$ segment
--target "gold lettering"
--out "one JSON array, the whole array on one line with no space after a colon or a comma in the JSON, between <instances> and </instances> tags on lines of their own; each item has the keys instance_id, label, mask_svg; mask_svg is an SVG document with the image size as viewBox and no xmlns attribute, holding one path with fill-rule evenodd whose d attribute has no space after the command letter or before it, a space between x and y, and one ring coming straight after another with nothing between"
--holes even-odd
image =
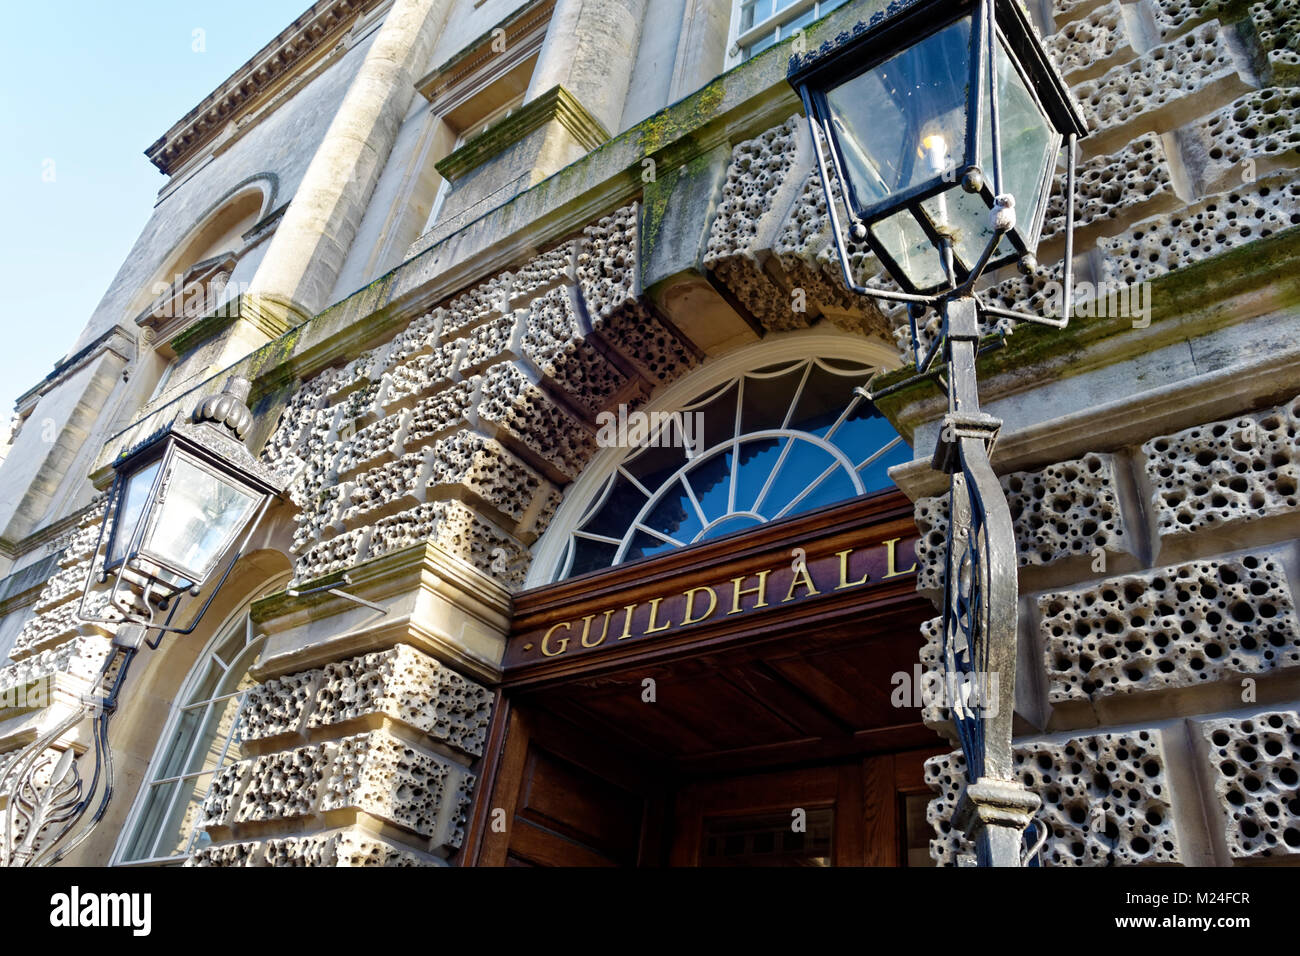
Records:
<instances>
[{"instance_id":1,"label":"gold lettering","mask_svg":"<svg viewBox=\"0 0 1300 956\"><path fill-rule=\"evenodd\" d=\"M914 560L912 567L904 571L900 571L896 570L897 553L896 549L897 543L902 538L894 538L883 542L887 552L887 567L888 571L881 580L903 575L913 573L917 570L917 562Z\"/></svg>"},{"instance_id":2,"label":"gold lettering","mask_svg":"<svg viewBox=\"0 0 1300 956\"><path fill-rule=\"evenodd\" d=\"M603 643L607 635L610 620L615 611L613 608L604 612L604 619L600 636L595 641L589 642L588 639L591 621L594 619L595 615L587 615L582 618L584 624L580 640L581 645L587 648L596 647Z\"/></svg>"},{"instance_id":3,"label":"gold lettering","mask_svg":"<svg viewBox=\"0 0 1300 956\"><path fill-rule=\"evenodd\" d=\"M650 603L650 612L647 624L647 628L643 633L647 635L653 633L666 630L672 627L672 622L668 621L661 625L656 626L656 618L659 605L665 599L660 597L652 599Z\"/></svg>"},{"instance_id":4,"label":"gold lettering","mask_svg":"<svg viewBox=\"0 0 1300 956\"><path fill-rule=\"evenodd\" d=\"M630 628L633 612L638 605L634 604L625 606L625 618L623 631L616 640L622 640L631 637Z\"/></svg>"},{"instance_id":5,"label":"gold lettering","mask_svg":"<svg viewBox=\"0 0 1300 956\"><path fill-rule=\"evenodd\" d=\"M712 615L716 609L717 603L717 596L712 587L704 586L688 589L683 594L686 599L686 607L684 617L681 623L683 626L696 623L706 619ZM693 617L693 607L696 594L706 591L709 593L709 607L698 617Z\"/></svg>"},{"instance_id":6,"label":"gold lettering","mask_svg":"<svg viewBox=\"0 0 1300 956\"><path fill-rule=\"evenodd\" d=\"M558 650L549 650L549 642L552 635L560 628L571 629L571 622L562 622L551 627L545 634L541 642L541 653L546 657L557 656L564 653L567 649L569 637L560 638L560 645Z\"/></svg>"},{"instance_id":7,"label":"gold lettering","mask_svg":"<svg viewBox=\"0 0 1300 956\"><path fill-rule=\"evenodd\" d=\"M797 569L792 578L787 595L780 603L785 603L793 599L795 590L800 584L808 590L809 595L816 595L820 593L813 583L805 562L799 562Z\"/></svg>"},{"instance_id":8,"label":"gold lettering","mask_svg":"<svg viewBox=\"0 0 1300 956\"><path fill-rule=\"evenodd\" d=\"M859 586L866 583L870 577L869 572L864 574L859 580L852 582L848 581L848 556L855 550L851 548L836 553L839 558L839 563L840 573L839 577L840 583L836 586L835 590Z\"/></svg>"},{"instance_id":9,"label":"gold lettering","mask_svg":"<svg viewBox=\"0 0 1300 956\"><path fill-rule=\"evenodd\" d=\"M758 573L759 584L755 587L742 589L741 585L747 578L743 576L732 579L733 589L733 610L727 611L728 615L742 612L740 604L741 597L746 594L757 594L758 599L752 609L756 609L768 606L765 598L766 580L771 569L767 569Z\"/></svg>"}]
</instances>

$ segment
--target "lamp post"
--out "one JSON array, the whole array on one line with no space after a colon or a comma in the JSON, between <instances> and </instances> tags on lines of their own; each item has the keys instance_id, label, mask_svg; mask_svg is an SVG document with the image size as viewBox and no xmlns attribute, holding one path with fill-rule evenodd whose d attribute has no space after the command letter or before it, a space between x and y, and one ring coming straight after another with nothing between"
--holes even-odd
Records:
<instances>
[{"instance_id":1,"label":"lamp post","mask_svg":"<svg viewBox=\"0 0 1300 956\"><path fill-rule=\"evenodd\" d=\"M106 731L127 673L142 645L154 648L166 633L192 633L243 551L271 501L282 493L288 482L261 464L243 443L253 417L245 403L251 387L246 379L231 377L222 392L200 402L187 420L177 419L113 461L115 476L79 608L79 620L113 625L116 629L108 654L90 690L68 714L26 746L0 775L0 797L7 797L0 840L0 866L52 865L82 841L103 815L113 792L112 760ZM88 780L78 767L81 758L70 744L59 753L50 750L89 717L92 741L85 748L93 763ZM246 532L204 602L185 624L174 620L186 597L198 597L242 531ZM144 640L150 629L159 632L152 643Z\"/></svg>"},{"instance_id":2,"label":"lamp post","mask_svg":"<svg viewBox=\"0 0 1300 956\"><path fill-rule=\"evenodd\" d=\"M898 0L814 53L792 57L788 77L803 99L844 281L856 294L907 304L916 376L870 397L880 396L936 374L938 355L945 361L948 407L931 465L950 476L942 641L947 699L968 770L955 821L974 841L979 866L1020 866L1023 834L1042 801L1014 779L1011 742L1015 694L1017 607L1017 558L1010 511L989 459L1002 421L980 410L975 365L981 341L980 317L991 316L1064 328L1071 308L1075 141L1087 131L1080 113L1016 0ZM986 271L1015 262L1026 275L1038 268L1035 256L1058 156L1064 146L1066 170L1066 227L1062 315L1054 317L1002 309L983 302L975 285ZM868 247L900 289L867 288L853 274L837 206L845 205L849 237ZM941 316L940 333L923 349L917 322L931 309Z\"/></svg>"}]
</instances>

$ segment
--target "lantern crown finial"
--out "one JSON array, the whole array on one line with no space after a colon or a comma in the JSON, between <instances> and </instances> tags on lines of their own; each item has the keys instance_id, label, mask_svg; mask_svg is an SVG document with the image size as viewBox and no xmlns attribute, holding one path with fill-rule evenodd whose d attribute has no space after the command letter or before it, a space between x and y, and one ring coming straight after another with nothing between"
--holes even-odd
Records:
<instances>
[{"instance_id":1,"label":"lantern crown finial","mask_svg":"<svg viewBox=\"0 0 1300 956\"><path fill-rule=\"evenodd\" d=\"M251 390L251 382L240 376L231 376L226 382L221 392L203 399L195 408L191 416L193 421L198 424L209 423L226 428L242 441L252 421L252 414L246 403Z\"/></svg>"}]
</instances>

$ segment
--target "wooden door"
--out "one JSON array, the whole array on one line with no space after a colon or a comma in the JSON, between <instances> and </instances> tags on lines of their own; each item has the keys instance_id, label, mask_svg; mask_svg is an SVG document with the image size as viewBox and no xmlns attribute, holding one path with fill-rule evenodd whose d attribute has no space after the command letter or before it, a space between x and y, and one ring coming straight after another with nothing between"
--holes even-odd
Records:
<instances>
[{"instance_id":1,"label":"wooden door","mask_svg":"<svg viewBox=\"0 0 1300 956\"><path fill-rule=\"evenodd\" d=\"M622 866L653 865L659 861L663 777L634 760L586 737L542 714L513 710L506 718L505 740L500 763L485 784L491 787L491 800L480 802L464 857L482 866Z\"/></svg>"},{"instance_id":2,"label":"wooden door","mask_svg":"<svg viewBox=\"0 0 1300 956\"><path fill-rule=\"evenodd\" d=\"M675 801L670 861L673 866L777 866L781 865L880 866L918 865L928 840L923 809L931 794L923 779L923 760L939 751L931 748L869 757L859 761L806 769L727 777L689 784L679 791Z\"/></svg>"}]
</instances>

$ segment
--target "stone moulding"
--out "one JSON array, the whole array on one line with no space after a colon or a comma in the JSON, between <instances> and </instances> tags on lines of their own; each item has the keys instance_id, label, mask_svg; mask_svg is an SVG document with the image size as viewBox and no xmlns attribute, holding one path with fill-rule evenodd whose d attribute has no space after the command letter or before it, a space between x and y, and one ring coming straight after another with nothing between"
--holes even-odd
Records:
<instances>
[{"instance_id":1,"label":"stone moulding","mask_svg":"<svg viewBox=\"0 0 1300 956\"><path fill-rule=\"evenodd\" d=\"M313 6L265 46L230 77L144 151L150 160L162 173L169 175L218 135L238 113L246 112L274 92L284 78L334 44L355 22L357 17L378 6L383 0L323 0Z\"/></svg>"},{"instance_id":2,"label":"stone moulding","mask_svg":"<svg viewBox=\"0 0 1300 956\"><path fill-rule=\"evenodd\" d=\"M514 111L437 163L435 167L440 174L453 182L503 152L535 130L554 120L570 133L585 150L592 151L611 137L598 119L591 114L575 96L561 86L557 85Z\"/></svg>"}]
</instances>

